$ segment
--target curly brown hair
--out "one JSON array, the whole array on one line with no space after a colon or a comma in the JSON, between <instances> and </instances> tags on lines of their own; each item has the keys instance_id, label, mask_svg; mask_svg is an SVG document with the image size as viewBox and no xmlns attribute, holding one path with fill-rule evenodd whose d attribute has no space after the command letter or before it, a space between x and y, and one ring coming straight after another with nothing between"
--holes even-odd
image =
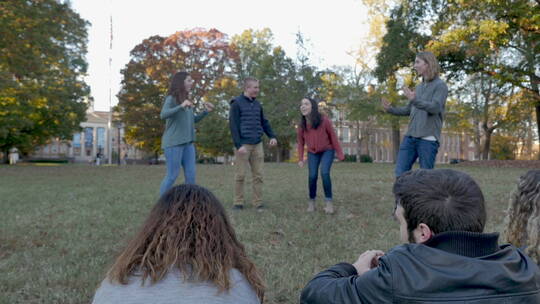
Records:
<instances>
[{"instance_id":1,"label":"curly brown hair","mask_svg":"<svg viewBox=\"0 0 540 304\"><path fill-rule=\"evenodd\" d=\"M153 284L163 279L171 267L177 267L189 280L206 281L214 283L220 291L228 291L231 287L231 281L229 277L230 270L235 268L244 275L262 301L264 296L265 286L257 269L247 256L244 247L238 240L221 203L211 192L202 187L195 185L182 184L172 188L163 195L152 209L143 226L118 257L108 273L109 281L127 285L129 276L136 272L141 272L143 283L148 277Z\"/></svg>"},{"instance_id":2,"label":"curly brown hair","mask_svg":"<svg viewBox=\"0 0 540 304\"><path fill-rule=\"evenodd\" d=\"M521 176L518 182L517 187L513 192L510 199L505 222L505 230L504 234L507 241L517 247L526 247L525 252L538 264L540 264L540 170L531 170Z\"/></svg>"}]
</instances>

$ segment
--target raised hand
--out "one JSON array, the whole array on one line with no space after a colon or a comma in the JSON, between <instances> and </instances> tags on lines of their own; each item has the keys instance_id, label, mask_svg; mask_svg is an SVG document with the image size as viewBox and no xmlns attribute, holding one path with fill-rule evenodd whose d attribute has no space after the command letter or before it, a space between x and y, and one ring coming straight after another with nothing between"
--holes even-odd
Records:
<instances>
[{"instance_id":1,"label":"raised hand","mask_svg":"<svg viewBox=\"0 0 540 304\"><path fill-rule=\"evenodd\" d=\"M208 102L204 102L204 106L206 110L206 111L211 112L213 111L215 106L213 104Z\"/></svg>"},{"instance_id":2,"label":"raised hand","mask_svg":"<svg viewBox=\"0 0 540 304\"><path fill-rule=\"evenodd\" d=\"M403 87L403 89L404 95L409 99L407 100L411 100L415 99L416 95L414 91L407 87Z\"/></svg>"},{"instance_id":3,"label":"raised hand","mask_svg":"<svg viewBox=\"0 0 540 304\"><path fill-rule=\"evenodd\" d=\"M390 103L387 99L383 98L381 100L381 104L384 110L387 111L391 108L391 104Z\"/></svg>"},{"instance_id":4,"label":"raised hand","mask_svg":"<svg viewBox=\"0 0 540 304\"><path fill-rule=\"evenodd\" d=\"M361 275L373 268L377 267L379 263L379 258L384 255L384 252L380 250L368 250L361 254L357 260L353 265L356 268L358 275Z\"/></svg>"},{"instance_id":5,"label":"raised hand","mask_svg":"<svg viewBox=\"0 0 540 304\"><path fill-rule=\"evenodd\" d=\"M187 99L179 106L186 108L187 107L192 107L194 105L193 102Z\"/></svg>"}]
</instances>

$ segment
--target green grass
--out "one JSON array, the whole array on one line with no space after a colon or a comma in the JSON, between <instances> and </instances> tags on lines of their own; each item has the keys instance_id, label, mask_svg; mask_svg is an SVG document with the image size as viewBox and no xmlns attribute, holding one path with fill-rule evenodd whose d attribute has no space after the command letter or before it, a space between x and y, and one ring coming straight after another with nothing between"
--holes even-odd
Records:
<instances>
[{"instance_id":1,"label":"green grass","mask_svg":"<svg viewBox=\"0 0 540 304\"><path fill-rule=\"evenodd\" d=\"M31 166L0 166L0 293L0 303L89 303L106 270L118 252L139 226L157 199L159 185L165 171L164 166L146 166L100 167L80 165ZM314 274L328 266L341 261L354 261L360 253L368 249L387 250L398 243L398 225L389 217L393 207L391 191L393 180L393 165L337 163L332 171L335 201L338 212L330 217L322 212L322 200L318 201L316 214L306 214L307 169L285 164L265 164L265 178L264 199L269 209L259 214L252 208L229 214L240 239L245 245L249 255L264 274L267 285L266 303L297 303L300 290ZM509 169L453 167L473 175L483 189L488 208L488 222L486 231L500 231L509 196L517 179L527 169ZM224 165L199 165L197 182L213 191L229 210L232 203L233 167ZM249 199L251 190L249 183L246 188Z\"/></svg>"}]
</instances>

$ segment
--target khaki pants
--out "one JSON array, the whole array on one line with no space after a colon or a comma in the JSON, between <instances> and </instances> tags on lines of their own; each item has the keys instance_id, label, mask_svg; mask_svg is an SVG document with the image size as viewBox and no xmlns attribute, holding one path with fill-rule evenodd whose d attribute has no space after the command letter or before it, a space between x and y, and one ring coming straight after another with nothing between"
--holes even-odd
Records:
<instances>
[{"instance_id":1,"label":"khaki pants","mask_svg":"<svg viewBox=\"0 0 540 304\"><path fill-rule=\"evenodd\" d=\"M244 205L244 182L246 173L246 169L248 166L251 168L253 193L253 203L256 207L262 205L262 193L263 179L262 174L264 159L263 144L261 143L254 145L245 144L243 145L248 152L243 154L238 153L238 150L235 151L235 184L234 205Z\"/></svg>"}]
</instances>

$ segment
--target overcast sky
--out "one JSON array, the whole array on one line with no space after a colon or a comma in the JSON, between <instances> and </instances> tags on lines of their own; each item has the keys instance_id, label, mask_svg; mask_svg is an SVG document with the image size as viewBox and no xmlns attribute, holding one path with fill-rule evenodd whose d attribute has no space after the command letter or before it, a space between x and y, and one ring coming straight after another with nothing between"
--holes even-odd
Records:
<instances>
[{"instance_id":1,"label":"overcast sky","mask_svg":"<svg viewBox=\"0 0 540 304\"><path fill-rule=\"evenodd\" d=\"M250 28L257 30L267 27L274 33L274 45L281 45L290 57L295 57L296 53L295 38L298 31L302 32L312 47L313 63L320 67L329 67L335 65L354 65L355 58L348 54L360 46L368 30L366 19L366 10L360 0L338 0L330 1L286 0L262 1L231 0L227 1L213 0L174 1L170 0L71 0L72 8L92 24L89 29L89 38L87 59L89 64L87 82L90 86L96 110L109 110L109 87L112 87L112 106L117 103L116 96L121 78L120 71L129 60L129 53L133 47L152 35L168 36L177 31L200 27L208 29L213 28L232 36ZM113 23L113 37L112 68L110 74L108 62L109 58L110 17L112 13Z\"/></svg>"}]
</instances>

